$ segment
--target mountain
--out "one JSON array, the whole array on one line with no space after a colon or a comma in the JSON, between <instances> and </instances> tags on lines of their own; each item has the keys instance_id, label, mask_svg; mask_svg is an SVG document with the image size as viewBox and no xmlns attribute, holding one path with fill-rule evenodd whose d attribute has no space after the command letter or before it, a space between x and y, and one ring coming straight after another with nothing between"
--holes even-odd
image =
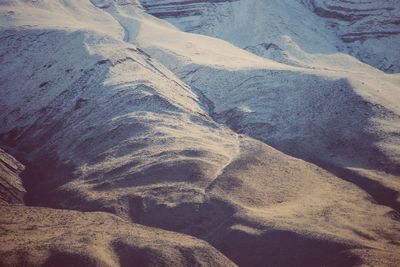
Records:
<instances>
[{"instance_id":1,"label":"mountain","mask_svg":"<svg viewBox=\"0 0 400 267\"><path fill-rule=\"evenodd\" d=\"M399 56L395 49L400 43L400 6L398 2L393 0L375 1L341 1L311 0L306 2L316 14L327 19L328 26L332 28L343 42L342 50L350 53L361 60L386 72L395 73L399 73Z\"/></svg>"},{"instance_id":2,"label":"mountain","mask_svg":"<svg viewBox=\"0 0 400 267\"><path fill-rule=\"evenodd\" d=\"M397 0L368 1L360 0L349 1L341 0L272 0L261 1L257 0L194 1L177 0L143 0L143 5L150 14L169 21L185 31L209 35L227 40L238 46L262 56L293 65L307 66L312 68L318 65L327 65L324 59L341 67L347 66L342 61L344 55L338 55L339 52L350 54L362 61L386 72L399 73L399 62L400 58L396 48L400 45L400 6Z\"/></svg>"},{"instance_id":3,"label":"mountain","mask_svg":"<svg viewBox=\"0 0 400 267\"><path fill-rule=\"evenodd\" d=\"M397 266L400 261L399 189L400 161L400 79L397 55L390 45L398 39L397 35L364 34L365 42L346 40L344 31L355 33L360 29L341 16L333 17L330 12L352 14L364 9L369 15L357 16L357 23L372 23L371 32L389 31L383 18L388 17L394 21L399 13L395 1L385 1L386 8L378 12L365 1L225 1L47 0L34 1L9 0L0 3L0 135L2 171L1 181L15 181L1 193L1 199L9 199L10 192L20 192L15 202L1 205L3 239L8 245L1 249L1 264L9 266L29 264L38 265L84 264L88 266L177 265L224 266L236 264L240 266ZM383 57L377 50L392 54L390 68L382 67ZM26 165L24 170L15 157ZM50 229L42 236L43 227Z\"/></svg>"},{"instance_id":4,"label":"mountain","mask_svg":"<svg viewBox=\"0 0 400 267\"><path fill-rule=\"evenodd\" d=\"M14 186L14 190L24 191L20 178L16 173L25 167L13 157L2 150L0 155L1 163L0 181L2 186L1 197L10 195L8 203L4 203L3 198L0 205L1 221L1 233L0 240L2 244L0 250L1 266L139 266L236 266L219 252L203 241L180 234L147 227L135 224L105 212L85 212L25 206L23 202L18 203L14 200L16 193L3 193L3 184L10 184ZM11 178L10 171L14 169L15 175Z\"/></svg>"}]
</instances>

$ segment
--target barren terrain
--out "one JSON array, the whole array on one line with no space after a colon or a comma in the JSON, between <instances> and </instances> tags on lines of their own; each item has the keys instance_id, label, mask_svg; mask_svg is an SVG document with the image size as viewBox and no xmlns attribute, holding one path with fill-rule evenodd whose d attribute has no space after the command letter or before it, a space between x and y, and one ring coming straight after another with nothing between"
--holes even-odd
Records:
<instances>
[{"instance_id":1,"label":"barren terrain","mask_svg":"<svg viewBox=\"0 0 400 267\"><path fill-rule=\"evenodd\" d=\"M378 6L370 1L314 0L161 1L145 0L9 0L0 2L0 240L0 266L398 266L400 262L400 103L399 3L385 0Z\"/></svg>"}]
</instances>

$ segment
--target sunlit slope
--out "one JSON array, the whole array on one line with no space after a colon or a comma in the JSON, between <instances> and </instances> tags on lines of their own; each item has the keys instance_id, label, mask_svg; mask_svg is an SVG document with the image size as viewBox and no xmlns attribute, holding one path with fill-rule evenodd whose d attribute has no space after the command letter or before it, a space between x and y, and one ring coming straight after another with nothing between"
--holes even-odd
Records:
<instances>
[{"instance_id":1,"label":"sunlit slope","mask_svg":"<svg viewBox=\"0 0 400 267\"><path fill-rule=\"evenodd\" d=\"M398 261L399 226L396 213L399 209L397 196L400 186L396 179L399 165L398 75L387 75L347 55L345 64L327 64L325 69L317 62L316 67L287 65L255 55L220 39L183 32L168 23L147 15L136 1L9 1L1 4L1 65L0 78L1 82L0 119L1 144L15 151L29 163L24 180L27 191L26 200L29 204L86 211L105 211L138 223L193 235L209 242L239 265L297 265L311 266L328 265L383 264L395 266Z\"/></svg>"}]
</instances>

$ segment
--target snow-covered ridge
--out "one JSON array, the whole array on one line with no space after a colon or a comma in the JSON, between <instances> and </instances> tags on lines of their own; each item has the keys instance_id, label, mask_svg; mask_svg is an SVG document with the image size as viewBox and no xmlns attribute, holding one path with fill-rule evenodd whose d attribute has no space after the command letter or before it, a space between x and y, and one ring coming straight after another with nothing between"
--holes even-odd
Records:
<instances>
[{"instance_id":1,"label":"snow-covered ridge","mask_svg":"<svg viewBox=\"0 0 400 267\"><path fill-rule=\"evenodd\" d=\"M202 13L209 12L208 8L216 5L228 2L240 1L238 0L189 0L180 2L168 0L157 1L151 0L143 0L142 3L144 8L151 14L157 17L162 18L181 17L196 16L200 16L205 15Z\"/></svg>"},{"instance_id":2,"label":"snow-covered ridge","mask_svg":"<svg viewBox=\"0 0 400 267\"><path fill-rule=\"evenodd\" d=\"M318 61L328 61L337 65L344 60L339 56L334 55L340 52L350 54L375 67L388 72L399 72L400 66L398 48L400 40L400 28L399 24L400 8L398 2L393 0L378 1L302 0L270 0L260 1L256 0L220 1L157 1L146 0L142 2L145 9L150 13L158 17L166 19L185 31L200 33L224 39L229 41L256 54L285 63L297 66L315 66ZM325 60L320 57L324 54Z\"/></svg>"},{"instance_id":3,"label":"snow-covered ridge","mask_svg":"<svg viewBox=\"0 0 400 267\"><path fill-rule=\"evenodd\" d=\"M394 0L372 1L365 1L359 0L355 1L331 0L308 0L307 3L312 10L318 15L327 19L329 26L333 28L344 43L344 48L362 60L383 70L389 72L400 72L400 58L399 54L400 38L400 5L398 1Z\"/></svg>"},{"instance_id":4,"label":"snow-covered ridge","mask_svg":"<svg viewBox=\"0 0 400 267\"><path fill-rule=\"evenodd\" d=\"M31 164L24 179L28 204L87 211L103 211L137 223L192 235L209 242L240 266L266 265L281 266L306 266L367 264L371 266L400 261L398 240L400 231L397 219L400 163L400 114L399 75L384 73L338 50L339 38L323 26L325 19L315 15L302 3L295 1L267 1L203 2L198 5L210 5L200 22L217 17L197 30L212 36L222 36L225 40L181 31L169 23L151 16L135 1L118 1L44 0L38 1L14 0L0 3L0 64L0 144L12 149ZM193 24L199 17L167 18L182 29ZM278 51L274 62L262 49ZM242 49L251 50L250 46L260 48L259 56ZM300 18L287 13L287 5L295 15L308 15ZM4 253L19 256L15 248ZM196 255L194 251L184 250L184 255ZM37 217L49 212L37 210ZM225 258L216 257L222 266ZM260 20L251 21L251 15ZM210 254L207 248L202 255Z\"/></svg>"}]
</instances>

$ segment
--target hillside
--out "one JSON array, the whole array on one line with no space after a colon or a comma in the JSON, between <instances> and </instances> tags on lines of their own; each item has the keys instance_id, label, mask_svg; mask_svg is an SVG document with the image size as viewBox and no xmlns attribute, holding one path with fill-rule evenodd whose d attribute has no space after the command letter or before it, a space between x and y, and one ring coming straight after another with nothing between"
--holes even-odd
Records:
<instances>
[{"instance_id":1,"label":"hillside","mask_svg":"<svg viewBox=\"0 0 400 267\"><path fill-rule=\"evenodd\" d=\"M323 9L351 13L346 5L356 6L356 1L225 1L46 0L33 1L10 0L0 3L0 146L25 164L25 168L6 152L0 151L1 182L13 180L12 186L0 191L2 201L19 192L11 203L1 205L3 240L8 245L1 249L0 265L12 266L26 262L33 265L85 264L89 266L210 266L360 266L397 266L400 261L400 181L400 80L398 60L391 56L393 68L381 67L382 55L366 48L381 49L381 44L392 44L386 38L398 40L396 34L383 37L366 35L369 39L360 46L345 47L344 30L356 32L357 26L346 27L347 20L338 22L342 28L330 29L333 18ZM362 24L369 20L381 21L383 17L372 11L356 21ZM395 21L398 13L394 2L387 1L387 15ZM339 8L327 2L341 3L347 7ZM43 237L42 227L50 229Z\"/></svg>"}]
</instances>

